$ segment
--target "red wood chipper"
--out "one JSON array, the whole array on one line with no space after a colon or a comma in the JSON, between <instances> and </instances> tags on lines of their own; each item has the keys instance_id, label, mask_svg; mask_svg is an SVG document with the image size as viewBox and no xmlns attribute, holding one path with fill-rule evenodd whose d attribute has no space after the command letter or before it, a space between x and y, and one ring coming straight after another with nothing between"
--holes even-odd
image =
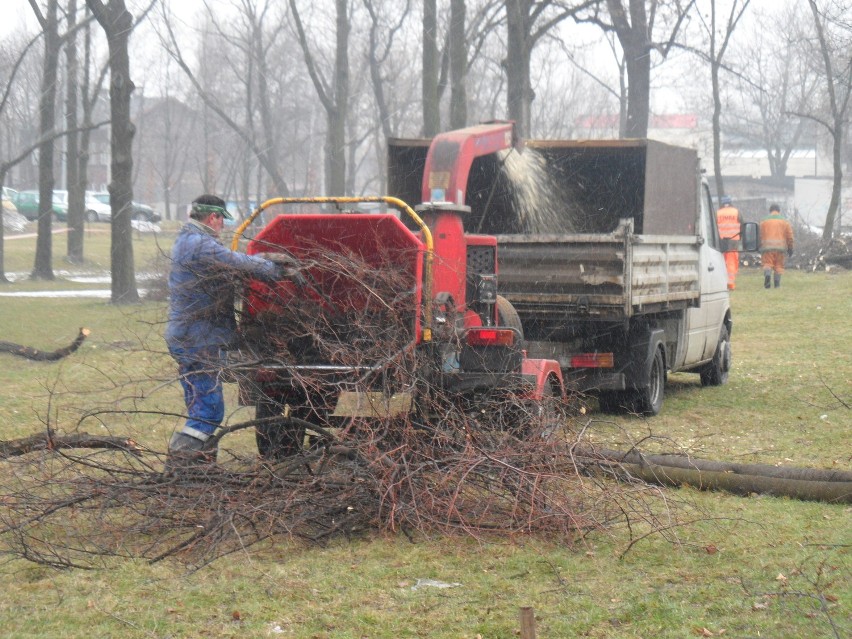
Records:
<instances>
[{"instance_id":1,"label":"red wood chipper","mask_svg":"<svg viewBox=\"0 0 852 639\"><path fill-rule=\"evenodd\" d=\"M559 364L552 360L528 358L521 348L522 327L512 306L498 294L498 261L496 237L464 232L466 183L475 158L511 148L515 142L512 123L485 124L436 136L429 148L422 185L422 203L414 208L393 197L339 198L277 198L266 201L236 231L233 246L237 248L241 234L262 212L297 206L277 215L247 244L247 254L277 252L292 255L301 265L307 284L249 282L239 322L244 346L237 368L241 403L258 407L258 443L261 456L279 457L297 453L310 426L343 427L357 420L367 424L398 419L422 425L458 410L499 427L507 426L512 404L559 403L565 394ZM382 212L360 212L365 203Z\"/></svg>"}]
</instances>

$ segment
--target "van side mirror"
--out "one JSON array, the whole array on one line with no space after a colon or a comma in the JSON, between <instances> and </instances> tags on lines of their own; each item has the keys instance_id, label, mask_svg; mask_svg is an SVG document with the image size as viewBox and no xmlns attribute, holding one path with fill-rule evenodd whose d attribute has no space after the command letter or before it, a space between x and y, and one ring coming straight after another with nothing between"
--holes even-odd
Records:
<instances>
[{"instance_id":1,"label":"van side mirror","mask_svg":"<svg viewBox=\"0 0 852 639\"><path fill-rule=\"evenodd\" d=\"M742 248L740 249L747 252L753 252L759 250L759 227L757 223L752 222L742 223L740 235Z\"/></svg>"}]
</instances>

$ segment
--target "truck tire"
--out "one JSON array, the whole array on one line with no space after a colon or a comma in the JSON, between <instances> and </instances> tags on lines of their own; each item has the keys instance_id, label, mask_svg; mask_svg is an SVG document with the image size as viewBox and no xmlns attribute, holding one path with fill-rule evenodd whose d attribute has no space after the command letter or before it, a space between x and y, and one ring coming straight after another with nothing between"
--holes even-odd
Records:
<instances>
[{"instance_id":1,"label":"truck tire","mask_svg":"<svg viewBox=\"0 0 852 639\"><path fill-rule=\"evenodd\" d=\"M497 317L499 325L512 328L518 331L520 339L524 340L524 333L519 314L510 301L499 295L496 298Z\"/></svg>"},{"instance_id":2,"label":"truck tire","mask_svg":"<svg viewBox=\"0 0 852 639\"><path fill-rule=\"evenodd\" d=\"M732 356L728 329L724 324L721 330L718 344L712 360L706 365L700 369L700 379L702 386L717 386L725 384L728 380L731 361Z\"/></svg>"},{"instance_id":3,"label":"truck tire","mask_svg":"<svg viewBox=\"0 0 852 639\"><path fill-rule=\"evenodd\" d=\"M305 427L294 425L282 415L284 401L275 401L267 397L263 397L256 403L256 419L260 419L280 416L280 420L272 421L255 427L256 442L260 458L277 461L298 454L302 448L305 432Z\"/></svg>"},{"instance_id":4,"label":"truck tire","mask_svg":"<svg viewBox=\"0 0 852 639\"><path fill-rule=\"evenodd\" d=\"M654 416L659 413L663 405L666 373L662 347L658 347L648 364L648 384L631 392L632 408L634 412L647 416Z\"/></svg>"}]
</instances>

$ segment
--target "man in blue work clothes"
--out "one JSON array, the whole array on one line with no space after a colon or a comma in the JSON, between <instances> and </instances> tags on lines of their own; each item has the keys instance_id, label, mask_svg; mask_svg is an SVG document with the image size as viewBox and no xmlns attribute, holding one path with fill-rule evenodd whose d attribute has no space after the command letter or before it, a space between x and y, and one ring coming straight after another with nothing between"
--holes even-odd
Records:
<instances>
[{"instance_id":1,"label":"man in blue work clothes","mask_svg":"<svg viewBox=\"0 0 852 639\"><path fill-rule=\"evenodd\" d=\"M263 257L246 255L232 251L222 245L219 238L225 219L232 219L221 198L211 195L202 195L192 202L188 222L180 231L172 249L169 279L169 310L165 338L171 355L178 363L188 416L185 425L170 439L167 471L182 466L215 461L216 448L204 445L224 419L224 402L221 375L224 359L224 351L234 342L236 327L234 308L235 284L240 278L251 277L271 282L286 278L296 280L302 278L292 261L286 267Z\"/></svg>"}]
</instances>

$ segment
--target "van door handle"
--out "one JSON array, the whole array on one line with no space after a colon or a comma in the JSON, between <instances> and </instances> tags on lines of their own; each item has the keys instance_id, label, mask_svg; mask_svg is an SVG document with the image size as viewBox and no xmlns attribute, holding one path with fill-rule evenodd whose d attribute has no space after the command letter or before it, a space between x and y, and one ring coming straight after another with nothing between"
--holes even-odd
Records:
<instances>
[{"instance_id":1,"label":"van door handle","mask_svg":"<svg viewBox=\"0 0 852 639\"><path fill-rule=\"evenodd\" d=\"M708 271L712 271L711 272L715 270L715 266L712 264L711 263L708 267Z\"/></svg>"}]
</instances>

